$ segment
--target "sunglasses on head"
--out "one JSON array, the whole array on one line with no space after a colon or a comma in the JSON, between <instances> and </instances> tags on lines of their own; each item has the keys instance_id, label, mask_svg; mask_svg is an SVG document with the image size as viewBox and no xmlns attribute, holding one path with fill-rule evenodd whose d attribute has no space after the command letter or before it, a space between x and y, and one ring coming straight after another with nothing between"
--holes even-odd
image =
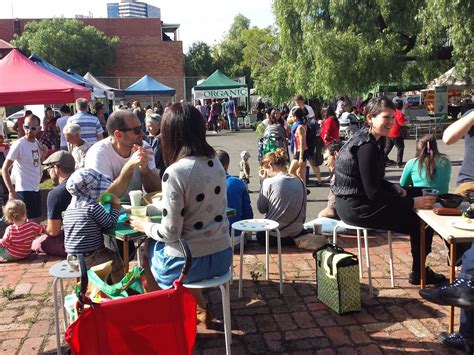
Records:
<instances>
[{"instance_id":1,"label":"sunglasses on head","mask_svg":"<svg viewBox=\"0 0 474 355\"><path fill-rule=\"evenodd\" d=\"M138 126L133 128L129 128L117 129L122 132L132 131L137 135L138 135L142 132L143 132L142 126Z\"/></svg>"},{"instance_id":2,"label":"sunglasses on head","mask_svg":"<svg viewBox=\"0 0 474 355\"><path fill-rule=\"evenodd\" d=\"M34 131L38 130L40 127L38 126L24 125L23 128L26 129Z\"/></svg>"}]
</instances>

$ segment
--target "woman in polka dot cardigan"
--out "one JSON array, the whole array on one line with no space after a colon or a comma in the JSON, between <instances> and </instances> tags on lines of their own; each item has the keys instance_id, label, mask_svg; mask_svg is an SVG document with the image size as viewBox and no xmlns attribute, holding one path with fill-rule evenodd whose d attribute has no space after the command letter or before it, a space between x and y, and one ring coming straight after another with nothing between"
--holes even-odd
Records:
<instances>
[{"instance_id":1,"label":"woman in polka dot cardigan","mask_svg":"<svg viewBox=\"0 0 474 355\"><path fill-rule=\"evenodd\" d=\"M214 150L206 141L205 125L198 110L190 104L173 104L162 119L161 133L163 157L167 168L162 178L163 206L163 218L160 224L148 222L139 218L131 217L131 225L137 230L145 232L151 238L147 245L148 260L151 273L158 286L163 289L170 288L174 280L179 277L184 261L182 253L177 242L181 238L187 242L193 256L191 269L183 282L193 282L223 275L228 271L232 261L232 252L226 211L227 205L225 172L216 155ZM206 308L206 304L200 290L191 290L195 296L198 306L198 322L204 326L209 324L211 317Z\"/></svg>"}]
</instances>

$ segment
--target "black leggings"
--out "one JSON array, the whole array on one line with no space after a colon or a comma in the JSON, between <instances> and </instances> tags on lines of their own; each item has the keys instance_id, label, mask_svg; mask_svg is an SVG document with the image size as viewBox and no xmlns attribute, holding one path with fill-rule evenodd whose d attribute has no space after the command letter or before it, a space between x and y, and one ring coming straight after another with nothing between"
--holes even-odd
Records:
<instances>
[{"instance_id":1,"label":"black leggings","mask_svg":"<svg viewBox=\"0 0 474 355\"><path fill-rule=\"evenodd\" d=\"M336 197L336 205L338 216L345 222L357 226L375 229L381 229L393 231L410 235L411 252L413 260L412 269L415 273L420 271L420 219L412 209L408 209L395 205L388 205L378 204L375 206L367 201L362 201L358 198L352 197ZM426 237L426 246L425 251L427 256L431 252L431 248L433 236L433 229L427 228L425 233ZM421 189L415 188L408 191L410 196L414 197L421 195Z\"/></svg>"}]
</instances>

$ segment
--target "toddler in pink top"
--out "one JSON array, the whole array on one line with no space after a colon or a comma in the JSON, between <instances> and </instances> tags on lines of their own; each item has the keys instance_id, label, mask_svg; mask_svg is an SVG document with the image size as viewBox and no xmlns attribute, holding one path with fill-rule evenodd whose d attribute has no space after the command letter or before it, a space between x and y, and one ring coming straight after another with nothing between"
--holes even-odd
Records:
<instances>
[{"instance_id":1,"label":"toddler in pink top","mask_svg":"<svg viewBox=\"0 0 474 355\"><path fill-rule=\"evenodd\" d=\"M36 236L45 232L44 227L34 222L28 221L26 217L26 207L23 201L19 200L9 200L3 208L3 213L7 221L12 224L8 226L2 239L0 239L0 257L8 261L20 260L26 258L31 252L32 243Z\"/></svg>"}]
</instances>

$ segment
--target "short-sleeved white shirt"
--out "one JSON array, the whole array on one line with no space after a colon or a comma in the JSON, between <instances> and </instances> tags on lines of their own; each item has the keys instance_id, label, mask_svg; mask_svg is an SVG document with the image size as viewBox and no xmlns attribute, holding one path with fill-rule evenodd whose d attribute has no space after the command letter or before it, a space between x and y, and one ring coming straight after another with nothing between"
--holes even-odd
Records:
<instances>
[{"instance_id":1,"label":"short-sleeved white shirt","mask_svg":"<svg viewBox=\"0 0 474 355\"><path fill-rule=\"evenodd\" d=\"M67 123L70 116L63 116L59 118L56 123L56 126L60 132L60 147L63 148L67 148L67 143L66 138L63 132L63 130Z\"/></svg>"},{"instance_id":2,"label":"short-sleeved white shirt","mask_svg":"<svg viewBox=\"0 0 474 355\"><path fill-rule=\"evenodd\" d=\"M306 118L309 120L314 117L315 117L315 115L314 111L311 106L307 105L304 105L304 106L308 112L308 114ZM295 105L290 111L289 116L289 117L293 117L294 115L294 111L300 107Z\"/></svg>"},{"instance_id":3,"label":"short-sleeved white shirt","mask_svg":"<svg viewBox=\"0 0 474 355\"><path fill-rule=\"evenodd\" d=\"M126 158L119 155L113 148L111 138L109 137L96 143L90 147L86 155L85 162L85 167L93 169L109 177L114 180L118 177L123 167L127 163L131 156ZM127 189L122 196L123 201L129 199L128 195L129 191L136 190L142 190L142 183L139 168L135 168L132 179ZM148 162L148 166L150 170L156 170L154 158L153 156ZM150 145L147 142L143 141L143 147L147 147L151 149Z\"/></svg>"},{"instance_id":4,"label":"short-sleeved white shirt","mask_svg":"<svg viewBox=\"0 0 474 355\"><path fill-rule=\"evenodd\" d=\"M30 142L24 137L22 137L13 144L8 153L6 159L14 161L13 165L13 169L15 177L15 191L39 191L39 187L42 175L41 164L41 147L38 141Z\"/></svg>"}]
</instances>

